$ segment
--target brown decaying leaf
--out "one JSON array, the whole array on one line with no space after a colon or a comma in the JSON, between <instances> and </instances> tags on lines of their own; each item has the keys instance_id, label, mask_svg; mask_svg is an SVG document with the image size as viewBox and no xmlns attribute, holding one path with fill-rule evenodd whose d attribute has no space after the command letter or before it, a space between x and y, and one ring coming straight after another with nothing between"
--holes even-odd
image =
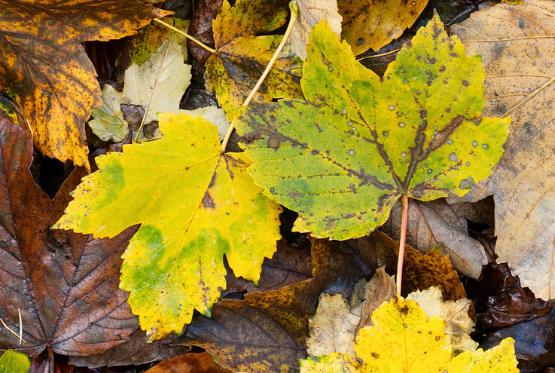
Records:
<instances>
[{"instance_id":1,"label":"brown decaying leaf","mask_svg":"<svg viewBox=\"0 0 555 373\"><path fill-rule=\"evenodd\" d=\"M476 279L480 276L483 265L487 264L487 258L483 246L476 240L470 237L468 233L467 222L464 215L466 207L464 203L449 205L443 199L424 203L413 201L409 201L409 220L407 234L407 242L419 250L425 252L438 247L445 254L449 256L455 268L467 276ZM400 232L401 210L400 204L396 204L393 208L389 219L384 227L385 231L397 240Z\"/></svg>"},{"instance_id":2,"label":"brown decaying leaf","mask_svg":"<svg viewBox=\"0 0 555 373\"><path fill-rule=\"evenodd\" d=\"M482 329L493 329L507 327L523 321L547 314L551 309L551 305L547 302L540 299L536 298L529 288L521 286L518 276L513 276L507 264L503 263L500 264L491 264L485 267L479 282L481 284L477 287L476 302L476 315L478 327Z\"/></svg>"},{"instance_id":3,"label":"brown decaying leaf","mask_svg":"<svg viewBox=\"0 0 555 373\"><path fill-rule=\"evenodd\" d=\"M11 348L22 351L33 357L46 349L65 355L87 355L101 352L125 342L138 328L137 320L132 314L126 302L128 294L118 289L121 256L134 229L130 229L112 239L99 240L65 231L49 231L49 227L60 217L69 199L69 192L78 182L82 172L77 171L72 174L52 201L36 184L29 170L32 161L33 147L30 133L12 122L0 111L0 152L2 160L0 198L0 284L0 318L12 331L20 331L18 311L21 311L23 344L19 345L19 339L4 327L0 327L0 345L2 349Z\"/></svg>"},{"instance_id":4,"label":"brown decaying leaf","mask_svg":"<svg viewBox=\"0 0 555 373\"><path fill-rule=\"evenodd\" d=\"M343 18L343 37L351 46L355 55L360 54L371 48L377 50L402 35L406 28L410 27L416 20L428 2L428 0L390 0L386 1L376 0L338 0L339 11Z\"/></svg>"},{"instance_id":5,"label":"brown decaying leaf","mask_svg":"<svg viewBox=\"0 0 555 373\"><path fill-rule=\"evenodd\" d=\"M515 339L515 347L517 359L519 360L519 367L522 373L551 372L552 368L544 369L555 366L555 307L553 307L550 313L544 316L521 322L509 327L487 333L483 338L479 347L486 348L490 348L499 344L502 339L509 337Z\"/></svg>"},{"instance_id":6,"label":"brown decaying leaf","mask_svg":"<svg viewBox=\"0 0 555 373\"><path fill-rule=\"evenodd\" d=\"M228 271L226 280L228 287L226 292L242 292L246 291L250 292L271 290L280 288L307 279L311 278L310 257L310 251L309 247L293 247L284 240L280 240L277 244L277 248L276 252L271 259L265 259L263 265L260 280L256 286L250 281L235 277L232 271Z\"/></svg>"},{"instance_id":7,"label":"brown decaying leaf","mask_svg":"<svg viewBox=\"0 0 555 373\"><path fill-rule=\"evenodd\" d=\"M232 371L221 367L215 363L210 355L205 352L200 353L187 353L168 360L164 361L149 369L144 373L231 373Z\"/></svg>"},{"instance_id":8,"label":"brown decaying leaf","mask_svg":"<svg viewBox=\"0 0 555 373\"><path fill-rule=\"evenodd\" d=\"M482 55L486 71L486 101L485 114L499 116L509 114L512 118L512 124L504 155L490 179L474 188L464 200L476 201L493 193L495 202L495 228L497 237L496 252L500 262L508 262L513 272L519 276L524 286L529 286L536 296L547 299L555 297L555 265L553 258L555 231L555 170L555 104L555 66L553 57L555 53L555 1L528 0L521 5L500 4L473 13L469 19L453 27L452 31L460 37L469 53Z\"/></svg>"},{"instance_id":9,"label":"brown decaying leaf","mask_svg":"<svg viewBox=\"0 0 555 373\"><path fill-rule=\"evenodd\" d=\"M222 6L222 0L199 0L196 5L189 28L189 34L205 44L214 47L214 39L212 29L212 21L220 11ZM203 48L200 47L195 43L189 40L188 45L192 58L200 64L203 65L211 54Z\"/></svg>"},{"instance_id":10,"label":"brown decaying leaf","mask_svg":"<svg viewBox=\"0 0 555 373\"><path fill-rule=\"evenodd\" d=\"M88 165L84 125L94 107L100 105L100 90L95 71L80 42L95 40L104 41L121 38L135 33L136 29L147 24L153 16L162 16L166 14L139 0L108 0L104 1L74 0L53 1L49 0L0 0L2 15L0 19L0 88L10 88L19 96L24 114L33 131L33 140L38 149L47 156L56 158L62 161L71 160L77 165Z\"/></svg>"}]
</instances>

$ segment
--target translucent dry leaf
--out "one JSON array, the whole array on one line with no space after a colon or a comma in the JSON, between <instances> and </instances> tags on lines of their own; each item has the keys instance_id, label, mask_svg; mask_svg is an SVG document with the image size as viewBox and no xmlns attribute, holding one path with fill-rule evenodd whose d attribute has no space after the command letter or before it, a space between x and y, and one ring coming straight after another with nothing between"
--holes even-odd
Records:
<instances>
[{"instance_id":1,"label":"translucent dry leaf","mask_svg":"<svg viewBox=\"0 0 555 373\"><path fill-rule=\"evenodd\" d=\"M99 171L85 177L73 193L74 199L54 227L85 233L91 233L98 237L112 237L130 225L141 224L124 254L120 287L130 292L128 301L134 313L139 316L140 325L154 340L173 332L180 333L184 325L190 322L195 309L208 316L211 306L219 297L221 289L225 288L226 270L223 261L224 254L235 275L257 282L263 259L273 255L279 235L279 219L280 207L264 196L245 172L249 162L243 153L222 153L216 127L201 117L193 118L185 114L160 114L159 119L163 139L142 144L125 145L122 153L111 153L97 158Z\"/></svg>"},{"instance_id":2,"label":"translucent dry leaf","mask_svg":"<svg viewBox=\"0 0 555 373\"><path fill-rule=\"evenodd\" d=\"M487 177L502 154L510 120L482 117L484 71L479 57L466 55L462 44L457 38L448 36L437 15L399 52L396 61L389 65L383 80L356 61L348 44L340 41L324 22L316 26L311 36L301 84L306 101L284 99L276 103L254 104L236 125L246 152L253 163L249 170L256 183L281 204L300 213L294 229L320 238L345 239L364 236L385 222L394 203L404 194L413 198L427 201L451 195L465 195L474 183Z\"/></svg>"},{"instance_id":3,"label":"translucent dry leaf","mask_svg":"<svg viewBox=\"0 0 555 373\"><path fill-rule=\"evenodd\" d=\"M476 201L493 194L495 203L495 233L497 237L496 250L500 262L508 262L513 272L519 276L524 286L530 287L536 296L547 300L555 298L555 263L553 259L555 234L555 175L552 171L555 167L555 106L552 101L555 96L555 65L552 60L555 55L555 1L528 0L521 5L499 4L473 13L469 19L453 27L453 32L459 36L470 51L482 55L487 74L486 87L486 113L493 115L511 114L513 121L510 135L506 145L506 152L490 179L474 188L465 200Z\"/></svg>"}]
</instances>

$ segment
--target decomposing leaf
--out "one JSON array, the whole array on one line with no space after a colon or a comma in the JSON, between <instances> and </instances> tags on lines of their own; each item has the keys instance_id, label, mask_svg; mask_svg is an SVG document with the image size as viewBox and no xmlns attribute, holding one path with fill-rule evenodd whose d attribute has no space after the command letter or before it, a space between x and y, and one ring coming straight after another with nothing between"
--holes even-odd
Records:
<instances>
[{"instance_id":1,"label":"decomposing leaf","mask_svg":"<svg viewBox=\"0 0 555 373\"><path fill-rule=\"evenodd\" d=\"M132 233L128 231L110 240L94 240L89 237L62 231L49 232L48 228L59 218L69 198L68 193L78 182L79 172L73 174L52 200L36 185L29 171L32 159L33 149L31 135L20 127L10 123L0 111L0 146L2 157L2 188L0 192L1 206L0 243L0 318L3 324L0 328L0 347L20 350L33 357L47 348L58 354L71 355L83 355L101 352L126 341L138 327L136 318L132 315L126 302L127 294L118 289L120 257ZM22 319L22 345L19 344L19 311Z\"/></svg>"},{"instance_id":2,"label":"decomposing leaf","mask_svg":"<svg viewBox=\"0 0 555 373\"><path fill-rule=\"evenodd\" d=\"M363 327L371 324L370 318L374 310L384 302L393 297L395 293L395 282L393 278L385 273L384 268L379 268L370 281L361 280L356 285L349 303L341 294L321 294L315 316L309 320L310 337L307 341L307 351L309 355L314 356L329 355L334 353L350 355L354 355L354 340L358 330Z\"/></svg>"},{"instance_id":3,"label":"decomposing leaf","mask_svg":"<svg viewBox=\"0 0 555 373\"><path fill-rule=\"evenodd\" d=\"M223 368L216 364L208 353L203 352L201 353L187 353L162 362L147 370L145 373L164 373L168 372L191 373L231 373L230 370Z\"/></svg>"},{"instance_id":4,"label":"decomposing leaf","mask_svg":"<svg viewBox=\"0 0 555 373\"><path fill-rule=\"evenodd\" d=\"M134 313L138 315L141 327L154 340L173 332L179 333L185 324L190 322L195 309L206 315L210 315L210 308L225 287L226 270L223 263L224 254L235 275L258 282L262 261L274 253L279 233L279 206L264 196L245 172L249 162L243 153L222 153L216 127L201 117L194 118L185 114L164 114L158 115L163 140L140 144L123 145L123 153L110 153L96 159L99 171L87 176L73 193L74 199L55 226L101 237L113 237L129 226L141 224L124 254L120 287L130 292L128 301Z\"/></svg>"},{"instance_id":5,"label":"decomposing leaf","mask_svg":"<svg viewBox=\"0 0 555 373\"><path fill-rule=\"evenodd\" d=\"M239 115L239 109L267 65L281 40L281 35L266 35L285 24L288 11L286 0L274 0L270 2L261 0L239 0L231 7L228 0L224 0L221 11L213 22L214 41L217 52L208 59L206 66L206 83L208 88L216 94L220 105L224 108L228 119L233 120ZM276 61L262 85L255 96L255 100L270 100L274 98L291 97L301 97L298 73L294 71L297 63L292 53L284 50Z\"/></svg>"},{"instance_id":6,"label":"decomposing leaf","mask_svg":"<svg viewBox=\"0 0 555 373\"><path fill-rule=\"evenodd\" d=\"M226 300L214 305L211 318L202 317L187 327L186 334L189 342L204 348L212 355L217 357L218 363L225 367L233 368L234 371L249 372L269 372L292 371L298 366L298 360L305 357L305 349L287 329L275 321L267 312L249 305L242 301L232 300Z\"/></svg>"},{"instance_id":7,"label":"decomposing leaf","mask_svg":"<svg viewBox=\"0 0 555 373\"><path fill-rule=\"evenodd\" d=\"M476 279L480 276L483 265L487 264L487 256L481 243L469 236L466 219L458 210L461 204L447 204L443 199L424 203L409 201L407 237L407 242L419 250L426 252L439 247L443 253L448 254L455 268L467 276ZM401 216L401 207L398 202L392 209L390 218L386 224L385 231L395 239L399 239Z\"/></svg>"},{"instance_id":8,"label":"decomposing leaf","mask_svg":"<svg viewBox=\"0 0 555 373\"><path fill-rule=\"evenodd\" d=\"M313 27L324 19L329 25L331 30L340 36L341 32L341 26L342 18L338 10L337 0L297 0L299 14L291 32L290 41L293 51L304 60L306 57L306 47L308 39Z\"/></svg>"},{"instance_id":9,"label":"decomposing leaf","mask_svg":"<svg viewBox=\"0 0 555 373\"><path fill-rule=\"evenodd\" d=\"M369 0L338 0L339 9L340 13L343 17L343 37L351 46L355 55L361 54L371 48L376 51L402 35L404 31L414 23L427 4L429 0L391 0L387 1Z\"/></svg>"},{"instance_id":10,"label":"decomposing leaf","mask_svg":"<svg viewBox=\"0 0 555 373\"><path fill-rule=\"evenodd\" d=\"M25 354L11 350L6 350L0 357L0 373L28 373L30 366L30 360Z\"/></svg>"},{"instance_id":11,"label":"decomposing leaf","mask_svg":"<svg viewBox=\"0 0 555 373\"><path fill-rule=\"evenodd\" d=\"M427 201L451 195L464 195L474 183L486 178L502 154L502 146L508 134L509 119L481 117L483 101L483 70L479 56L467 57L459 39L448 37L436 15L399 53L396 60L388 67L383 80L356 61L348 45L340 42L324 23L315 27L309 43L307 60L303 67L302 88L307 101L281 100L277 103L254 104L236 125L246 152L253 163L249 170L256 183L281 204L300 213L294 229L300 232L309 232L316 237L342 240L366 235L386 221L391 208L401 195Z\"/></svg>"},{"instance_id":12,"label":"decomposing leaf","mask_svg":"<svg viewBox=\"0 0 555 373\"><path fill-rule=\"evenodd\" d=\"M544 315L550 312L552 304L537 298L528 287L522 287L518 276L513 276L507 264L503 263L501 264L491 264L484 268L480 280L475 297L476 301L476 313L477 323L480 329L496 329L510 326L520 322Z\"/></svg>"},{"instance_id":13,"label":"decomposing leaf","mask_svg":"<svg viewBox=\"0 0 555 373\"><path fill-rule=\"evenodd\" d=\"M36 147L47 156L57 158L62 161L71 160L78 165L88 165L87 155L88 151L85 141L84 123L89 117L93 108L100 104L100 91L93 66L80 43L87 40L107 40L120 38L135 33L137 28L146 25L155 14L159 16L167 14L137 0L110 0L99 2L84 0L66 0L53 2L48 0L1 0L2 16L0 23L0 88L12 88L21 99L23 111L33 130L33 137Z\"/></svg>"},{"instance_id":14,"label":"decomposing leaf","mask_svg":"<svg viewBox=\"0 0 555 373\"><path fill-rule=\"evenodd\" d=\"M555 34L555 3L550 1L528 0L522 5L501 4L473 13L469 19L453 28L453 32L459 35L469 50L482 55L487 73L486 86L486 113L496 115L510 114L514 119L505 154L490 180L475 187L466 200L477 200L493 194L495 202L495 232L497 236L496 251L500 262L508 262L515 274L519 276L524 286L529 286L538 298L549 299L555 296L555 282L553 258L555 230L555 175L549 171L555 169L555 135L555 111L553 103L555 92L555 67L552 57L555 53L553 38Z\"/></svg>"},{"instance_id":15,"label":"decomposing leaf","mask_svg":"<svg viewBox=\"0 0 555 373\"><path fill-rule=\"evenodd\" d=\"M465 298L460 299L456 301L443 301L441 291L438 287L431 287L423 291L416 291L409 294L406 299L415 300L424 311L428 317L439 317L445 321L445 334L450 340L452 349L456 354L465 351L475 351L479 344L473 340L469 335L473 332L475 324L468 314L472 302Z\"/></svg>"},{"instance_id":16,"label":"decomposing leaf","mask_svg":"<svg viewBox=\"0 0 555 373\"><path fill-rule=\"evenodd\" d=\"M349 305L341 294L336 294L332 295L323 293L320 298L317 311L313 318L309 321L310 333L310 338L307 342L307 353L314 356L323 355L327 355L335 352L337 353L354 354L353 340L361 316L351 313Z\"/></svg>"}]
</instances>

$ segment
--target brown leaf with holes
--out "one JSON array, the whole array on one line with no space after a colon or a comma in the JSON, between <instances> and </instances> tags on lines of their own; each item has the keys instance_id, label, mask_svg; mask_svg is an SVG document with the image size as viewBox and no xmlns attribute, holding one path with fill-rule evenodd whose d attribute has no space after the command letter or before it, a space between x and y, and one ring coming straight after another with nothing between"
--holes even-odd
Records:
<instances>
[{"instance_id":1,"label":"brown leaf with holes","mask_svg":"<svg viewBox=\"0 0 555 373\"><path fill-rule=\"evenodd\" d=\"M85 140L85 122L89 117L93 108L101 104L99 86L94 68L80 42L95 40L104 41L121 38L135 33L137 28L144 26L155 16L163 16L167 14L139 0L108 0L104 1L72 0L53 1L49 0L0 0L2 15L0 19L0 89L11 89L19 98L23 112L33 132L34 143L43 154L63 161L70 160L77 165L88 166L88 150Z\"/></svg>"},{"instance_id":2,"label":"brown leaf with holes","mask_svg":"<svg viewBox=\"0 0 555 373\"><path fill-rule=\"evenodd\" d=\"M2 160L0 198L0 292L0 318L6 327L0 327L0 349L13 348L34 357L46 349L62 355L88 355L102 352L127 341L138 328L138 323L126 302L128 294L118 288L121 256L135 230L132 228L112 239L101 240L65 231L50 231L49 227L60 217L69 199L69 192L78 182L83 173L78 170L72 174L52 201L36 184L29 170L32 160L33 146L30 134L19 126L13 124L4 113L0 111L0 152ZM21 314L23 343L19 345L19 310Z\"/></svg>"},{"instance_id":3,"label":"brown leaf with holes","mask_svg":"<svg viewBox=\"0 0 555 373\"><path fill-rule=\"evenodd\" d=\"M473 13L468 20L454 26L452 30L463 42L469 53L481 55L486 69L485 104L485 114L499 116L508 115L513 119L504 154L491 177L473 188L465 200L475 201L493 194L495 203L495 232L497 236L496 251L500 262L508 262L513 273L519 276L524 286L528 286L538 298L549 299L555 297L555 264L553 260L555 233L555 143L555 106L553 102L555 95L555 44L553 40L555 33L555 1L527 0L522 5L500 4Z\"/></svg>"}]
</instances>

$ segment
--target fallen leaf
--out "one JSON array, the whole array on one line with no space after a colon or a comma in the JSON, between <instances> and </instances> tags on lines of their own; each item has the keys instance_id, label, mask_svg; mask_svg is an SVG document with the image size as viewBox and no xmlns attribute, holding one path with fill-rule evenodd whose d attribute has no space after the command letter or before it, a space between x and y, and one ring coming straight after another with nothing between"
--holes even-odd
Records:
<instances>
[{"instance_id":1,"label":"fallen leaf","mask_svg":"<svg viewBox=\"0 0 555 373\"><path fill-rule=\"evenodd\" d=\"M190 325L185 332L188 342L204 348L210 354L217 357L218 363L235 371L250 372L269 372L292 371L298 366L298 360L306 356L305 349L287 329L275 321L272 317L262 310L251 306L242 301L232 300L224 300L213 306L211 318L201 317Z\"/></svg>"},{"instance_id":2,"label":"fallen leaf","mask_svg":"<svg viewBox=\"0 0 555 373\"><path fill-rule=\"evenodd\" d=\"M3 15L0 24L0 87L12 89L20 97L24 114L31 126L35 145L44 154L62 161L71 160L77 165L88 165L88 151L85 140L84 122L88 119L93 108L100 105L100 91L94 68L80 43L84 41L117 39L135 33L137 29L147 24L153 16L163 16L167 14L137 0L110 0L99 2L84 0L64 0L53 3L46 0L0 0Z\"/></svg>"},{"instance_id":3,"label":"fallen leaf","mask_svg":"<svg viewBox=\"0 0 555 373\"><path fill-rule=\"evenodd\" d=\"M518 276L513 276L507 264L502 262L501 264L491 264L486 267L481 275L475 296L476 302L476 315L478 327L482 330L487 329L494 329L507 327L526 320L545 315L551 311L552 304L537 298L528 287L522 287Z\"/></svg>"},{"instance_id":4,"label":"fallen leaf","mask_svg":"<svg viewBox=\"0 0 555 373\"><path fill-rule=\"evenodd\" d=\"M206 83L208 88L215 93L229 120L232 120L239 116L241 105L259 78L275 51L282 38L282 35L267 35L285 24L288 12L287 5L290 1L282 0L274 0L270 2L263 0L239 0L231 7L228 0L224 0L221 10L212 25L216 51L206 62ZM284 50L278 58L254 98L255 101L265 100L269 101L274 98L291 97L301 97L298 72L294 70L300 65L291 51Z\"/></svg>"},{"instance_id":5,"label":"fallen leaf","mask_svg":"<svg viewBox=\"0 0 555 373\"><path fill-rule=\"evenodd\" d=\"M306 48L309 36L313 27L324 19L329 25L331 30L339 36L341 33L341 26L342 18L338 10L337 0L297 0L298 10L298 17L293 27L289 41L294 52L304 60L307 55Z\"/></svg>"},{"instance_id":6,"label":"fallen leaf","mask_svg":"<svg viewBox=\"0 0 555 373\"><path fill-rule=\"evenodd\" d=\"M30 364L30 360L25 354L21 353L11 350L6 350L0 357L0 373L25 373L29 372Z\"/></svg>"},{"instance_id":7,"label":"fallen leaf","mask_svg":"<svg viewBox=\"0 0 555 373\"><path fill-rule=\"evenodd\" d=\"M225 287L226 270L223 261L224 254L230 267L236 275L257 282L263 260L273 255L279 235L279 215L281 208L263 195L245 172L249 162L243 153L222 153L216 127L204 119L183 114L159 114L162 140L139 144L123 145L123 153L111 153L95 158L100 170L84 178L73 194L74 198L55 227L93 234L98 237L113 237L129 226L141 224L124 254L120 287L130 292L128 301L134 313L138 315L141 327L154 341L172 332L180 333L184 325L190 322L195 309L206 315L210 315L210 308Z\"/></svg>"},{"instance_id":8,"label":"fallen leaf","mask_svg":"<svg viewBox=\"0 0 555 373\"><path fill-rule=\"evenodd\" d=\"M414 23L427 4L429 0L409 0L411 1L399 0L380 1L374 0L338 0L338 4L340 13L343 17L343 37L351 46L355 55L361 54L371 48L376 51L402 35L404 31Z\"/></svg>"},{"instance_id":9,"label":"fallen leaf","mask_svg":"<svg viewBox=\"0 0 555 373\"><path fill-rule=\"evenodd\" d=\"M187 114L193 117L202 117L214 124L218 129L218 134L221 141L224 137L229 128L229 123L226 118L225 113L223 110L215 106L205 106L207 107L202 107L192 110L180 110L180 112Z\"/></svg>"},{"instance_id":10,"label":"fallen leaf","mask_svg":"<svg viewBox=\"0 0 555 373\"><path fill-rule=\"evenodd\" d=\"M212 26L213 21L221 10L223 0L200 0L195 4L195 8L192 17L188 33L206 45L213 47L214 45L214 40ZM204 65L211 53L193 42L189 42L189 51L193 61L196 61L200 65Z\"/></svg>"},{"instance_id":11,"label":"fallen leaf","mask_svg":"<svg viewBox=\"0 0 555 373\"><path fill-rule=\"evenodd\" d=\"M88 124L94 134L104 141L122 142L129 134L128 124L121 109L121 105L124 101L123 95L109 84L105 84L102 90L102 107L93 109L92 113L93 119L88 122Z\"/></svg>"},{"instance_id":12,"label":"fallen leaf","mask_svg":"<svg viewBox=\"0 0 555 373\"><path fill-rule=\"evenodd\" d=\"M443 319L436 317L428 317L416 302L400 298L385 303L375 311L372 317L373 326L361 329L357 337L355 349L358 357L364 361L362 372L440 372L444 371L481 373L486 372L518 372L517 361L514 355L514 341L510 338L502 341L500 345L484 352L480 349L475 351L468 351L451 358L452 354L449 338L445 336Z\"/></svg>"},{"instance_id":13,"label":"fallen leaf","mask_svg":"<svg viewBox=\"0 0 555 373\"><path fill-rule=\"evenodd\" d=\"M423 203L409 200L407 242L420 251L427 252L438 247L443 253L449 256L455 268L467 276L476 279L480 276L483 265L487 265L487 256L481 243L469 236L466 218L457 209L459 204L451 205L442 200ZM399 239L401 216L401 207L398 202L393 208L389 219L385 227L384 231L394 238Z\"/></svg>"},{"instance_id":14,"label":"fallen leaf","mask_svg":"<svg viewBox=\"0 0 555 373\"><path fill-rule=\"evenodd\" d=\"M313 318L309 321L310 337L307 343L307 350L308 354L313 356L326 355L333 353L350 354L354 354L354 347L353 342L360 319L360 315L352 314L349 305L341 294L335 294L333 295L325 293L321 295L316 313Z\"/></svg>"},{"instance_id":15,"label":"fallen leaf","mask_svg":"<svg viewBox=\"0 0 555 373\"><path fill-rule=\"evenodd\" d=\"M458 39L448 37L436 15L399 53L396 61L390 64L383 80L356 61L349 46L343 42L324 24L317 25L312 34L301 83L307 101L281 100L276 103L253 104L236 126L245 151L253 163L249 170L256 183L282 205L300 213L293 230L310 233L315 237L342 240L364 236L385 222L392 207L401 195L427 201L451 195L464 195L474 183L487 177L502 154L502 146L508 134L508 119L481 117L482 108L483 70L479 57L465 55L463 46Z\"/></svg>"},{"instance_id":16,"label":"fallen leaf","mask_svg":"<svg viewBox=\"0 0 555 373\"><path fill-rule=\"evenodd\" d=\"M355 373L359 371L360 363L351 355L333 353L328 355L308 358L300 361L300 369L301 373Z\"/></svg>"},{"instance_id":17,"label":"fallen leaf","mask_svg":"<svg viewBox=\"0 0 555 373\"><path fill-rule=\"evenodd\" d=\"M203 352L201 353L187 353L162 362L147 370L145 373L165 373L169 372L182 373L231 373L230 370L223 368L216 364L208 353Z\"/></svg>"},{"instance_id":18,"label":"fallen leaf","mask_svg":"<svg viewBox=\"0 0 555 373\"><path fill-rule=\"evenodd\" d=\"M141 65L133 64L125 71L123 94L128 104L141 105L145 111L144 124L157 120L157 114L161 112L176 113L179 108L179 103L191 79L191 66L184 63L184 57L180 47L175 40L170 40L163 43L156 52Z\"/></svg>"},{"instance_id":19,"label":"fallen leaf","mask_svg":"<svg viewBox=\"0 0 555 373\"><path fill-rule=\"evenodd\" d=\"M0 112L0 147L2 155L2 188L0 192L1 206L0 239L2 243L0 250L0 310L0 346L20 350L33 357L47 348L60 355L83 355L101 352L126 341L138 326L126 302L128 294L118 289L120 257L133 231L129 230L110 240L96 240L89 237L62 231L50 232L48 228L59 218L69 199L68 193L77 183L81 172L75 171L52 200L36 185L29 170L32 161L33 147L31 135L20 127L13 124ZM19 312L21 312L22 332L22 344L18 336L20 329Z\"/></svg>"},{"instance_id":20,"label":"fallen leaf","mask_svg":"<svg viewBox=\"0 0 555 373\"><path fill-rule=\"evenodd\" d=\"M465 200L475 201L493 194L495 202L495 232L497 236L496 251L500 262L508 262L513 272L519 276L524 286L529 286L536 296L545 299L554 298L555 281L553 257L555 232L555 174L545 171L555 169L555 158L553 150L555 146L555 111L552 103L555 92L555 68L552 57L555 53L553 38L555 34L555 3L549 1L528 0L522 5L499 4L472 14L470 18L452 29L464 42L469 51L481 54L487 72L486 87L486 113L490 115L509 115L514 119L505 153L490 179L474 188Z\"/></svg>"},{"instance_id":21,"label":"fallen leaf","mask_svg":"<svg viewBox=\"0 0 555 373\"><path fill-rule=\"evenodd\" d=\"M466 351L473 351L477 349L478 345L469 335L474 331L475 322L469 317L469 309L472 304L470 300L463 298L456 301L443 301L441 291L438 287L431 287L425 290L412 292L408 295L406 299L416 301L424 311L428 317L439 317L445 321L445 334L450 340L453 352L456 354Z\"/></svg>"}]
</instances>

